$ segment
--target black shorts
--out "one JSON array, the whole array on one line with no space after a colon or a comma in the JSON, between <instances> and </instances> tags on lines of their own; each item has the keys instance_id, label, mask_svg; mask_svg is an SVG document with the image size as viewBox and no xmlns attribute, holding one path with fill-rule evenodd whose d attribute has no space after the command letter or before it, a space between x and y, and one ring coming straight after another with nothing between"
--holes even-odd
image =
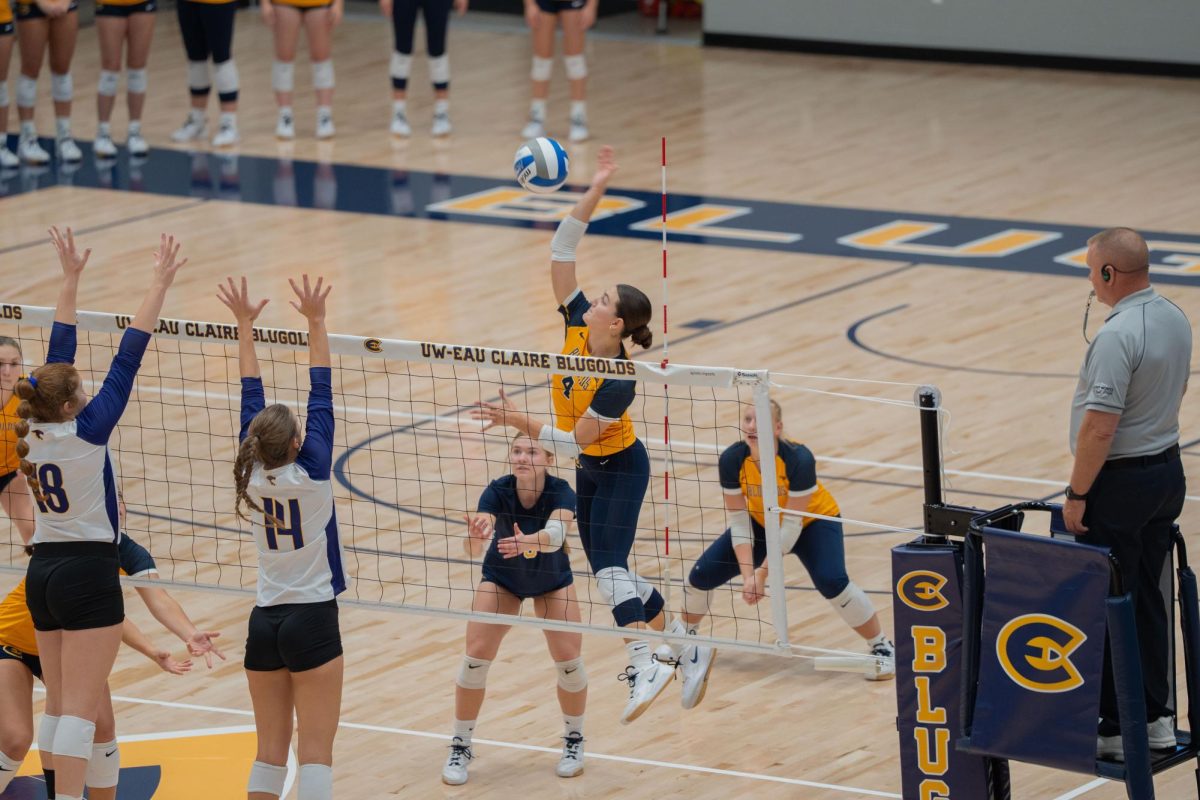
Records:
<instances>
[{"instance_id":1,"label":"black shorts","mask_svg":"<svg viewBox=\"0 0 1200 800\"><path fill-rule=\"evenodd\" d=\"M31 2L19 2L16 6L15 10L16 20L42 19L47 17L35 3ZM78 0L71 0L70 4L68 8L68 13L78 11Z\"/></svg>"},{"instance_id":2,"label":"black shorts","mask_svg":"<svg viewBox=\"0 0 1200 800\"><path fill-rule=\"evenodd\" d=\"M250 616L244 662L245 669L253 671L272 671L286 668L291 672L300 672L318 668L343 654L338 617L338 608L335 599L318 603L283 604L265 607L255 606Z\"/></svg>"},{"instance_id":3,"label":"black shorts","mask_svg":"<svg viewBox=\"0 0 1200 800\"><path fill-rule=\"evenodd\" d=\"M123 18L140 13L154 13L157 9L157 0L146 0L138 3L123 5L105 4L102 0L98 0L95 12L97 16L106 16Z\"/></svg>"},{"instance_id":4,"label":"black shorts","mask_svg":"<svg viewBox=\"0 0 1200 800\"><path fill-rule=\"evenodd\" d=\"M26 599L36 630L42 631L95 629L121 624L125 618L116 544L102 542L57 542L36 544L27 572Z\"/></svg>"},{"instance_id":5,"label":"black shorts","mask_svg":"<svg viewBox=\"0 0 1200 800\"><path fill-rule=\"evenodd\" d=\"M4 660L9 659L18 661L28 668L36 678L42 679L42 672L40 659L38 656L29 654L9 645L0 645L0 660Z\"/></svg>"},{"instance_id":6,"label":"black shorts","mask_svg":"<svg viewBox=\"0 0 1200 800\"><path fill-rule=\"evenodd\" d=\"M0 475L0 492L7 488L10 483L15 479L18 474L17 470L13 471L2 475ZM0 26L0 34L3 34L3 26Z\"/></svg>"},{"instance_id":7,"label":"black shorts","mask_svg":"<svg viewBox=\"0 0 1200 800\"><path fill-rule=\"evenodd\" d=\"M0 24L0 36L15 34L15 22L11 20Z\"/></svg>"},{"instance_id":8,"label":"black shorts","mask_svg":"<svg viewBox=\"0 0 1200 800\"><path fill-rule=\"evenodd\" d=\"M584 8L587 4L587 0L537 0L538 7L543 11L549 13L556 13L566 10L579 10Z\"/></svg>"}]
</instances>

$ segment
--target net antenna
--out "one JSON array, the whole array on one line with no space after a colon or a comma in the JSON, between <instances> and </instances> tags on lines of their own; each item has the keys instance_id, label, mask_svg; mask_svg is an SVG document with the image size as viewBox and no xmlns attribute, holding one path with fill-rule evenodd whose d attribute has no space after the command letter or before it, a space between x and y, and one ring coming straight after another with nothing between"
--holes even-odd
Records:
<instances>
[{"instance_id":1,"label":"net antenna","mask_svg":"<svg viewBox=\"0 0 1200 800\"><path fill-rule=\"evenodd\" d=\"M670 564L670 537L672 513L671 494L671 478L673 467L669 414L670 406L669 385L663 384L663 401L664 411L663 434L664 443L663 460L664 547L658 570L664 579L663 594L667 608L672 608L672 596L673 580ZM668 312L669 288L668 267L667 218L668 195L667 188L667 141L664 135L661 140L661 217L662 267L662 309L663 335L661 367L665 372L669 365L669 335ZM681 570L684 563L680 560Z\"/></svg>"}]
</instances>

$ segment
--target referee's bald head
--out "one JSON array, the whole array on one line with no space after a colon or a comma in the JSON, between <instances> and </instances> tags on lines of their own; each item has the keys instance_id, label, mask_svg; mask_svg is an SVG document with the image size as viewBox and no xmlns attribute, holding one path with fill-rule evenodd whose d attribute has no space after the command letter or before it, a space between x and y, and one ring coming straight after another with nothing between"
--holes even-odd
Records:
<instances>
[{"instance_id":1,"label":"referee's bald head","mask_svg":"<svg viewBox=\"0 0 1200 800\"><path fill-rule=\"evenodd\" d=\"M1129 228L1117 227L1104 230L1092 236L1088 241L1089 246L1094 249L1096 255L1101 263L1112 265L1118 272L1129 273L1147 270L1149 265L1149 249L1145 240L1140 234Z\"/></svg>"}]
</instances>

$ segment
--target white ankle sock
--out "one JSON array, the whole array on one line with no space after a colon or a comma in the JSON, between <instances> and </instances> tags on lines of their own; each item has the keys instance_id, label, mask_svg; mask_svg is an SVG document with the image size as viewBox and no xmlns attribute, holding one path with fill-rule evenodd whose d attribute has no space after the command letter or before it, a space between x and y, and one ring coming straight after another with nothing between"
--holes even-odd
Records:
<instances>
[{"instance_id":1,"label":"white ankle sock","mask_svg":"<svg viewBox=\"0 0 1200 800\"><path fill-rule=\"evenodd\" d=\"M58 139L71 138L71 122L69 117L56 117L56 136Z\"/></svg>"},{"instance_id":2,"label":"white ankle sock","mask_svg":"<svg viewBox=\"0 0 1200 800\"><path fill-rule=\"evenodd\" d=\"M886 634L882 632L875 637L868 640L867 642L869 646L873 647L879 644L882 644L888 642L888 638Z\"/></svg>"},{"instance_id":3,"label":"white ankle sock","mask_svg":"<svg viewBox=\"0 0 1200 800\"><path fill-rule=\"evenodd\" d=\"M582 737L583 729L584 715L575 716L563 714L564 728L564 735L569 736L575 733Z\"/></svg>"},{"instance_id":4,"label":"white ankle sock","mask_svg":"<svg viewBox=\"0 0 1200 800\"><path fill-rule=\"evenodd\" d=\"M128 127L128 136L141 136L141 124L140 120L130 120Z\"/></svg>"},{"instance_id":5,"label":"white ankle sock","mask_svg":"<svg viewBox=\"0 0 1200 800\"><path fill-rule=\"evenodd\" d=\"M571 102L570 111L570 117L573 119L581 118L586 120L586 108L587 106L586 101L575 100Z\"/></svg>"},{"instance_id":6,"label":"white ankle sock","mask_svg":"<svg viewBox=\"0 0 1200 800\"><path fill-rule=\"evenodd\" d=\"M449 108L449 99L439 99L435 101L434 110L435 115L448 114Z\"/></svg>"},{"instance_id":7,"label":"white ankle sock","mask_svg":"<svg viewBox=\"0 0 1200 800\"><path fill-rule=\"evenodd\" d=\"M653 663L651 651L648 643L644 640L635 640L626 644L628 654L631 665L640 671L652 667Z\"/></svg>"},{"instance_id":8,"label":"white ankle sock","mask_svg":"<svg viewBox=\"0 0 1200 800\"><path fill-rule=\"evenodd\" d=\"M531 102L530 111L531 117L535 118L539 120L544 120L546 112L546 107L547 101L544 99L533 99Z\"/></svg>"},{"instance_id":9,"label":"white ankle sock","mask_svg":"<svg viewBox=\"0 0 1200 800\"><path fill-rule=\"evenodd\" d=\"M97 133L98 137L111 137L111 124L108 122L99 122Z\"/></svg>"},{"instance_id":10,"label":"white ankle sock","mask_svg":"<svg viewBox=\"0 0 1200 800\"><path fill-rule=\"evenodd\" d=\"M406 100L393 100L393 114L406 114Z\"/></svg>"},{"instance_id":11,"label":"white ankle sock","mask_svg":"<svg viewBox=\"0 0 1200 800\"><path fill-rule=\"evenodd\" d=\"M464 745L471 745L473 733L478 720L462 720L454 719L453 736L462 740Z\"/></svg>"}]
</instances>

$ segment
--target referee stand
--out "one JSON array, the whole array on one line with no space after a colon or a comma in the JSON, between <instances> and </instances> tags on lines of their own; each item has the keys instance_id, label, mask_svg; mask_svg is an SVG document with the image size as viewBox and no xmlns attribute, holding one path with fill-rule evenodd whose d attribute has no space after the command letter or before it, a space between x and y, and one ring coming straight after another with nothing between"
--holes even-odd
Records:
<instances>
[{"instance_id":1,"label":"referee stand","mask_svg":"<svg viewBox=\"0 0 1200 800\"><path fill-rule=\"evenodd\" d=\"M1119 566L1108 549L1076 543L1063 524L1059 506L1040 502L1018 503L988 511L942 503L938 409L940 401L935 389L921 389L916 400L921 412L925 492L925 534L893 550L894 623L897 634L897 697L904 799L963 797L998 800L1012 797L1007 762L1019 760L1124 782L1130 799L1154 799L1153 774L1200 757L1189 731L1175 729L1176 747L1151 752L1132 596L1122 584ZM1175 528L1173 558L1167 558L1160 585L1172 630L1175 624L1173 600L1178 592L1190 730L1200 724L1200 608L1195 573L1190 568L1182 535ZM1110 643L1125 761L1097 759L1097 724L1106 639ZM1029 511L1050 514L1049 536L1020 532ZM1175 651L1170 652L1171 710L1176 711ZM1200 797L1200 760L1195 773Z\"/></svg>"}]
</instances>

